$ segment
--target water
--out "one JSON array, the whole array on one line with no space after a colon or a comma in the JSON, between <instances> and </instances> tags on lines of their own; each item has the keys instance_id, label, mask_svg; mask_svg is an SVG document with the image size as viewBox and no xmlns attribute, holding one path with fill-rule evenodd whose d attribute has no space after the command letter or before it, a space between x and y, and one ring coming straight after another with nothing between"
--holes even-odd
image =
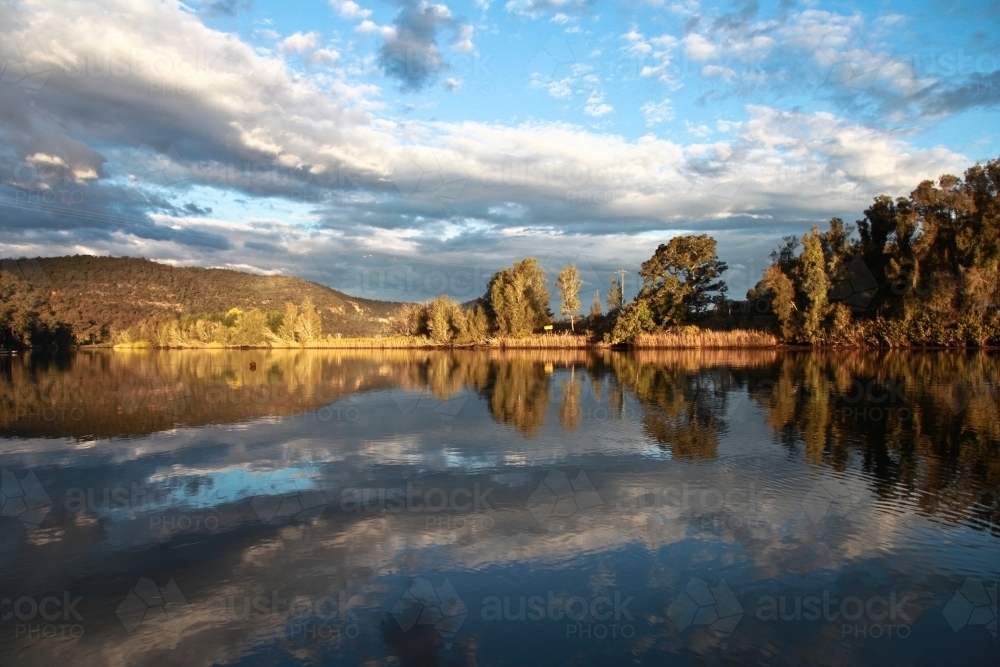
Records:
<instances>
[{"instance_id":1,"label":"water","mask_svg":"<svg viewBox=\"0 0 1000 667\"><path fill-rule=\"evenodd\" d=\"M473 352L189 351L134 353L84 352L62 357L0 358L0 463L4 501L0 530L0 660L3 664L144 665L510 665L709 664L828 665L997 664L996 580L1000 577L1000 356L977 353L882 354L721 351L624 354L547 351L502 354Z\"/></svg>"}]
</instances>

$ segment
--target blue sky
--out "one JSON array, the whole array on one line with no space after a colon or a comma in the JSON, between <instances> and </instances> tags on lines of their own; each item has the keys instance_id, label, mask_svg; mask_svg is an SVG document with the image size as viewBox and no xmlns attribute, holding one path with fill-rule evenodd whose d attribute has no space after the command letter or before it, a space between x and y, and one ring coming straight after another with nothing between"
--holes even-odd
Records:
<instances>
[{"instance_id":1,"label":"blue sky","mask_svg":"<svg viewBox=\"0 0 1000 667\"><path fill-rule=\"evenodd\" d=\"M27 256L81 253L144 256L179 265L217 266L302 276L363 297L419 300L443 291L463 300L478 296L490 273L526 255L537 256L550 271L571 260L582 267L588 290L604 289L612 269L628 269L631 294L638 265L675 233L705 232L717 237L734 297L754 283L781 235L799 234L835 215L854 221L876 194L906 195L919 181L1000 156L997 109L1000 98L1000 2L894 3L527 0L461 2L304 0L294 3L236 0L178 2L4 0L0 19L0 256Z\"/></svg>"}]
</instances>

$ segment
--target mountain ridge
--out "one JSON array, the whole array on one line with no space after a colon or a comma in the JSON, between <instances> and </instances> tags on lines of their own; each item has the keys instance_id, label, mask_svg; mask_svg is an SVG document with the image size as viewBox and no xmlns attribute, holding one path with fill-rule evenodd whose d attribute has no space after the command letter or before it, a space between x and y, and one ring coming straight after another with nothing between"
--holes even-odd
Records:
<instances>
[{"instance_id":1,"label":"mountain ridge","mask_svg":"<svg viewBox=\"0 0 1000 667\"><path fill-rule=\"evenodd\" d=\"M109 344L115 332L146 322L156 322L191 314L224 313L232 308L282 312L288 302L298 304L310 297L322 320L323 332L351 337L377 335L386 331L390 319L403 304L355 297L321 284L290 276L269 276L223 268L177 267L145 258L74 255L0 260L0 345Z\"/></svg>"}]
</instances>

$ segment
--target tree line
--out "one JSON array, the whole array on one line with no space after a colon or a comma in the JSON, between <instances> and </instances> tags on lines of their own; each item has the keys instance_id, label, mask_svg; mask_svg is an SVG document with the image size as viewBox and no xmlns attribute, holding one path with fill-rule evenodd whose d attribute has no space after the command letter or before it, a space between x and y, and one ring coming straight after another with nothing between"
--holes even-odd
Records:
<instances>
[{"instance_id":1,"label":"tree line","mask_svg":"<svg viewBox=\"0 0 1000 667\"><path fill-rule=\"evenodd\" d=\"M854 227L834 217L824 232L815 227L800 238L788 237L771 255L772 263L747 298L765 303L776 318L781 335L786 341L817 344L944 345L1000 343L1000 203L1000 159L966 169L963 179L949 175L921 183L908 197L878 196Z\"/></svg>"},{"instance_id":2,"label":"tree line","mask_svg":"<svg viewBox=\"0 0 1000 667\"><path fill-rule=\"evenodd\" d=\"M729 266L717 256L717 240L707 235L678 235L659 247L637 272L642 281L638 294L626 304L621 280L612 275L604 313L597 291L584 325L593 342L630 343L643 334L668 330L698 331L697 326L726 330L748 325L771 330L785 342L819 345L983 345L1000 342L1000 159L970 167L961 178L950 175L922 183L907 197L878 196L853 227L839 218L831 219L825 232L815 226L801 237L789 236L771 255L771 264L743 302L729 301L723 275ZM438 343L472 343L491 335L517 337L533 335L554 322L545 272L530 256L493 275L482 298L463 306L443 295L425 304L408 306L399 333L427 337ZM572 264L562 267L555 282L562 315L574 333L580 309L581 280L578 269ZM761 318L741 317L741 313L764 312Z\"/></svg>"},{"instance_id":3,"label":"tree line","mask_svg":"<svg viewBox=\"0 0 1000 667\"><path fill-rule=\"evenodd\" d=\"M592 343L623 344L654 332L683 331L688 338L704 328L728 331L744 326L772 331L785 342L819 345L983 345L1000 343L1000 159L968 168L962 178L948 175L922 183L907 197L878 196L855 226L833 217L823 232L816 226L800 237L788 236L771 255L771 263L743 302L729 301L723 275L729 266L717 256L717 240L705 234L677 236L660 245L637 272L643 283L633 299L625 303L623 278L611 277L604 310L597 290L587 316L580 316L582 280L574 263L561 268L555 280L561 323L551 312L546 270L531 256L493 274L482 297L463 305L444 294L422 304L394 304L356 299L305 281L201 269L176 269L141 260L82 257L81 261L128 269L102 281L79 285L52 268L72 257L38 261L51 275L49 282L0 268L0 345L143 340L162 345L307 345L320 343L334 329L349 335L398 335L445 345L482 343L491 338L527 338L555 327L582 334ZM243 293L243 303L222 305L222 300ZM765 312L765 318L748 318L746 313ZM733 345L746 337L734 331Z\"/></svg>"}]
</instances>

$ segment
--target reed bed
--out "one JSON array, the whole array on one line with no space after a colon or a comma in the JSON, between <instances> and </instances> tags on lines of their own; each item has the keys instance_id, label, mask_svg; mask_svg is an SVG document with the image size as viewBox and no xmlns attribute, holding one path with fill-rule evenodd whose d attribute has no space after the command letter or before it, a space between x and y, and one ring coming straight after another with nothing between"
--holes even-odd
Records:
<instances>
[{"instance_id":1,"label":"reed bed","mask_svg":"<svg viewBox=\"0 0 1000 667\"><path fill-rule=\"evenodd\" d=\"M486 340L485 345L492 348L509 349L583 349L595 346L587 335L559 334L544 334L520 338L510 337L493 337Z\"/></svg>"},{"instance_id":2,"label":"reed bed","mask_svg":"<svg viewBox=\"0 0 1000 667\"><path fill-rule=\"evenodd\" d=\"M215 342L202 343L186 342L181 344L161 346L144 340L115 344L114 349L118 350L141 349L265 349L288 350L317 349L408 349L442 347L425 338L408 336L395 336L364 338L335 338L330 336L325 338L298 344L291 344L283 342L272 342L255 345L224 344Z\"/></svg>"},{"instance_id":3,"label":"reed bed","mask_svg":"<svg viewBox=\"0 0 1000 667\"><path fill-rule=\"evenodd\" d=\"M164 349L285 349L291 350L312 349L462 349L466 348L502 350L579 350L610 347L607 343L596 342L586 334L537 334L521 338L504 336L490 337L481 341L462 343L437 343L425 337L411 336L388 336L365 338L335 338L331 336L300 344L289 344L278 340L258 345L236 345L232 344L187 342L177 345L160 346L144 340L119 343L114 346L117 350ZM636 349L692 349L715 348L744 349L777 347L780 343L776 336L765 331L746 330L714 331L690 326L672 330L640 334L629 344Z\"/></svg>"},{"instance_id":4,"label":"reed bed","mask_svg":"<svg viewBox=\"0 0 1000 667\"><path fill-rule=\"evenodd\" d=\"M695 327L686 327L678 329L640 334L631 343L632 347L642 349L672 348L679 349L722 348L738 349L775 347L779 345L779 340L775 335L764 331L739 329L724 331L708 330Z\"/></svg>"}]
</instances>

